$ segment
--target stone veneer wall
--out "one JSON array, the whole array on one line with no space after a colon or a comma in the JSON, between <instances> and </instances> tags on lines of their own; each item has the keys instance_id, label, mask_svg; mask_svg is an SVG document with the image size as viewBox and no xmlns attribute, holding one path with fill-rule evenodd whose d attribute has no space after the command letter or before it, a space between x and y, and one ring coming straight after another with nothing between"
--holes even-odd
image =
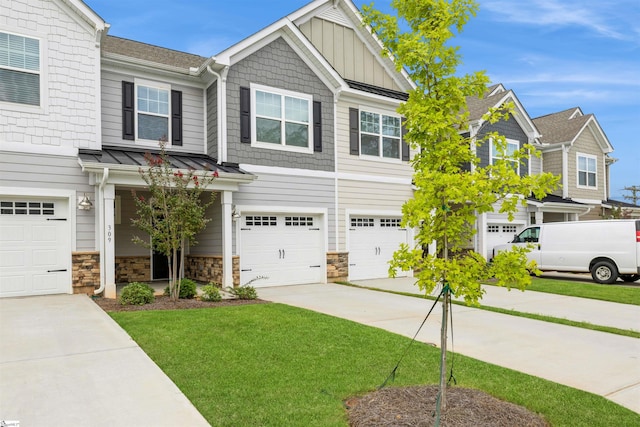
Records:
<instances>
[{"instance_id":1,"label":"stone veneer wall","mask_svg":"<svg viewBox=\"0 0 640 427\"><path fill-rule=\"evenodd\" d=\"M346 281L348 278L349 271L348 270L348 252L327 252L327 279L329 282Z\"/></svg>"},{"instance_id":2,"label":"stone veneer wall","mask_svg":"<svg viewBox=\"0 0 640 427\"><path fill-rule=\"evenodd\" d=\"M189 255L186 257L185 276L196 281L204 283L213 282L218 283L222 283L223 277L223 265L222 256L218 255ZM240 285L239 263L239 256L234 256L232 260L233 270L233 283L234 287Z\"/></svg>"},{"instance_id":3,"label":"stone veneer wall","mask_svg":"<svg viewBox=\"0 0 640 427\"><path fill-rule=\"evenodd\" d=\"M151 280L151 256L117 256L115 259L115 279L116 283L129 283L139 281L147 281Z\"/></svg>"},{"instance_id":4,"label":"stone veneer wall","mask_svg":"<svg viewBox=\"0 0 640 427\"><path fill-rule=\"evenodd\" d=\"M83 293L89 295L93 295L95 290L100 284L100 259L99 252L95 251L89 251L85 252L72 252L72 286L74 294Z\"/></svg>"}]
</instances>

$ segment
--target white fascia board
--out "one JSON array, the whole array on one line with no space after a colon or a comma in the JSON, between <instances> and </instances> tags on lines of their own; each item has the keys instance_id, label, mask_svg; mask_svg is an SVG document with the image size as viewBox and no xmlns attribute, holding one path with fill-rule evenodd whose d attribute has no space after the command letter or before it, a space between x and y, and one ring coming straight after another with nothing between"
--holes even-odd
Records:
<instances>
[{"instance_id":1,"label":"white fascia board","mask_svg":"<svg viewBox=\"0 0 640 427\"><path fill-rule=\"evenodd\" d=\"M109 28L109 25L96 13L82 1L78 0L56 0L56 2L60 7L64 7L72 18L79 18L83 21L85 25L89 24L94 32L99 32L104 31Z\"/></svg>"},{"instance_id":2,"label":"white fascia board","mask_svg":"<svg viewBox=\"0 0 640 427\"><path fill-rule=\"evenodd\" d=\"M577 134L576 138L587 128L588 128L596 140L599 146L605 154L610 153L614 151L613 147L604 133L604 132L597 121L593 115L587 121L583 127Z\"/></svg>"},{"instance_id":3,"label":"white fascia board","mask_svg":"<svg viewBox=\"0 0 640 427\"><path fill-rule=\"evenodd\" d=\"M345 87L341 93L341 100L348 99L346 100L357 102L369 102L373 101L377 106L384 105L396 109L405 101L394 99L371 93L353 89L347 86Z\"/></svg>"},{"instance_id":4,"label":"white fascia board","mask_svg":"<svg viewBox=\"0 0 640 427\"><path fill-rule=\"evenodd\" d=\"M576 198L572 198L573 201L576 202L590 205L594 205L599 206L601 205L603 201L602 200L592 199L586 199Z\"/></svg>"}]
</instances>

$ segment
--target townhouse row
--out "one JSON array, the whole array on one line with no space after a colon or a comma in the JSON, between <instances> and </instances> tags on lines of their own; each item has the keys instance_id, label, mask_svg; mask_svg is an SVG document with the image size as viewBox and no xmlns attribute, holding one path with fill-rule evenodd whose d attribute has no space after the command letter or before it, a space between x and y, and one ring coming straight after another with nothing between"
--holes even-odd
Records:
<instances>
[{"instance_id":1,"label":"townhouse row","mask_svg":"<svg viewBox=\"0 0 640 427\"><path fill-rule=\"evenodd\" d=\"M387 262L400 243L412 243L415 232L401 227L402 203L412 196L411 151L402 136L402 120L396 110L414 84L384 55L376 38L363 25L357 8L350 0L316 0L214 56L203 57L107 35L109 25L81 0L1 0L3 12L0 24L0 297L80 292L116 297L116 283L167 279L166 257L131 242L139 232L130 223L136 212L131 190L144 194L146 186L139 173L146 152L158 152L158 140L166 137L168 154L175 168L218 172L218 177L208 189L217 199L206 214L212 219L185 256L186 277L235 287L260 277L252 284L257 287L387 277ZM575 109L532 120L511 90L495 84L483 99L469 99L471 135L498 130L516 146L532 142L545 152L544 161L533 156L519 168L521 174L536 174L545 169L563 175L563 189L544 200L529 200L512 223L498 213L480 216L474 248L484 255L530 222L575 219L607 208L609 154L613 149L594 117ZM513 100L517 108L509 120L492 125L481 120L488 108ZM496 161L490 144L477 154L486 162ZM565 130L577 128L573 137Z\"/></svg>"}]
</instances>

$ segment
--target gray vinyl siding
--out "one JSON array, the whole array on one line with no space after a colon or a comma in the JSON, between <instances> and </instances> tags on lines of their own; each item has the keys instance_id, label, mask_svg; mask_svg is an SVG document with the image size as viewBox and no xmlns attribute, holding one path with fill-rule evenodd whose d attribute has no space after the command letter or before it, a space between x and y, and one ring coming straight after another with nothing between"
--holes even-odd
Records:
<instances>
[{"instance_id":1,"label":"gray vinyl siding","mask_svg":"<svg viewBox=\"0 0 640 427\"><path fill-rule=\"evenodd\" d=\"M228 161L233 162L267 166L291 167L327 171L334 171L334 157L333 94L287 43L281 37L273 42L232 66L229 71L227 81L227 97ZM313 95L313 100L322 102L322 152L302 153L253 147L248 143L240 143L240 87L249 87L251 83Z\"/></svg>"},{"instance_id":2,"label":"gray vinyl siding","mask_svg":"<svg viewBox=\"0 0 640 427\"><path fill-rule=\"evenodd\" d=\"M511 115L508 120L502 120L492 124L487 122L483 125L478 134L478 139L491 132L496 132L508 139L516 140L520 142L520 148L528 142L528 137L514 118ZM489 164L490 160L490 145L488 140L477 147L476 153L481 161L479 166L485 166ZM520 165L520 175L524 176L528 174L528 160L524 158L524 163Z\"/></svg>"},{"instance_id":3,"label":"gray vinyl siding","mask_svg":"<svg viewBox=\"0 0 640 427\"><path fill-rule=\"evenodd\" d=\"M135 147L156 148L153 144L147 141L143 143L122 139L122 81L134 82L135 78L139 78L147 80L155 80L145 76L135 76L130 74L116 73L109 71L103 71L101 88L102 98L102 145ZM183 146L171 146L172 151L196 153L204 153L205 133L203 89L194 87L171 84L171 89L182 91L183 123ZM160 83L167 83L156 79Z\"/></svg>"},{"instance_id":4,"label":"gray vinyl siding","mask_svg":"<svg viewBox=\"0 0 640 427\"><path fill-rule=\"evenodd\" d=\"M218 91L217 82L214 82L207 90L207 154L212 157L218 159L218 134L217 97Z\"/></svg>"},{"instance_id":5,"label":"gray vinyl siding","mask_svg":"<svg viewBox=\"0 0 640 427\"><path fill-rule=\"evenodd\" d=\"M115 224L115 256L150 256L150 249L146 248L140 244L135 244L132 239L136 236L148 241L148 234L142 232L131 224L131 219L137 217L136 208L134 200L130 190L116 190L116 196L120 196L120 224ZM148 199L150 193L138 190L137 194L141 195Z\"/></svg>"},{"instance_id":6,"label":"gray vinyl siding","mask_svg":"<svg viewBox=\"0 0 640 427\"><path fill-rule=\"evenodd\" d=\"M222 208L219 194L216 194L212 205L208 207L205 214L206 218L212 219L206 225L205 229L196 236L197 243L189 247L189 254L196 255L215 255L222 256L223 250L222 231L223 227L222 218ZM209 197L211 193L207 193L205 197ZM235 252L235 243L234 245L234 254Z\"/></svg>"},{"instance_id":7,"label":"gray vinyl siding","mask_svg":"<svg viewBox=\"0 0 640 427\"><path fill-rule=\"evenodd\" d=\"M334 180L326 178L302 177L296 177L279 175L261 174L252 184L241 187L241 191L234 193L234 205L242 205L311 208L328 209L328 226L329 248L334 247L335 218L334 205Z\"/></svg>"},{"instance_id":8,"label":"gray vinyl siding","mask_svg":"<svg viewBox=\"0 0 640 427\"><path fill-rule=\"evenodd\" d=\"M67 190L75 191L78 197L86 193L91 200L95 200L94 187L89 185L88 176L83 173L78 163L77 157L57 156L8 152L0 152L0 158L2 162L0 166L0 181L4 187ZM88 211L76 210L76 251L94 251L96 246L94 237L95 227L95 209ZM77 208L74 206L69 206L69 210Z\"/></svg>"}]
</instances>

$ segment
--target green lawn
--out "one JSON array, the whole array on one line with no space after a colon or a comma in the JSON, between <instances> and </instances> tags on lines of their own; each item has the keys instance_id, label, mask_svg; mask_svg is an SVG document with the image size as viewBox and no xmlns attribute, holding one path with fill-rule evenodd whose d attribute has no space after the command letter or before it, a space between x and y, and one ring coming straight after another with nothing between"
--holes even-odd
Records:
<instances>
[{"instance_id":1,"label":"green lawn","mask_svg":"<svg viewBox=\"0 0 640 427\"><path fill-rule=\"evenodd\" d=\"M595 299L612 302L636 305L640 305L640 285L634 284L623 285L621 281L613 285L608 285L596 284L592 282L582 282L565 280L542 278L533 278L532 284L526 289L529 290L571 296Z\"/></svg>"},{"instance_id":2,"label":"green lawn","mask_svg":"<svg viewBox=\"0 0 640 427\"><path fill-rule=\"evenodd\" d=\"M347 426L347 420L343 402L347 397L372 391L383 382L408 344L408 339L385 331L317 313L280 304L258 304L211 309L171 311L118 312L110 314L171 378L213 426ZM640 425L640 415L598 396L455 354L455 375L459 386L483 389L497 397L525 406L542 415L554 426L623 426ZM398 372L394 386L437 383L439 352L437 348L418 343L413 345Z\"/></svg>"}]
</instances>

